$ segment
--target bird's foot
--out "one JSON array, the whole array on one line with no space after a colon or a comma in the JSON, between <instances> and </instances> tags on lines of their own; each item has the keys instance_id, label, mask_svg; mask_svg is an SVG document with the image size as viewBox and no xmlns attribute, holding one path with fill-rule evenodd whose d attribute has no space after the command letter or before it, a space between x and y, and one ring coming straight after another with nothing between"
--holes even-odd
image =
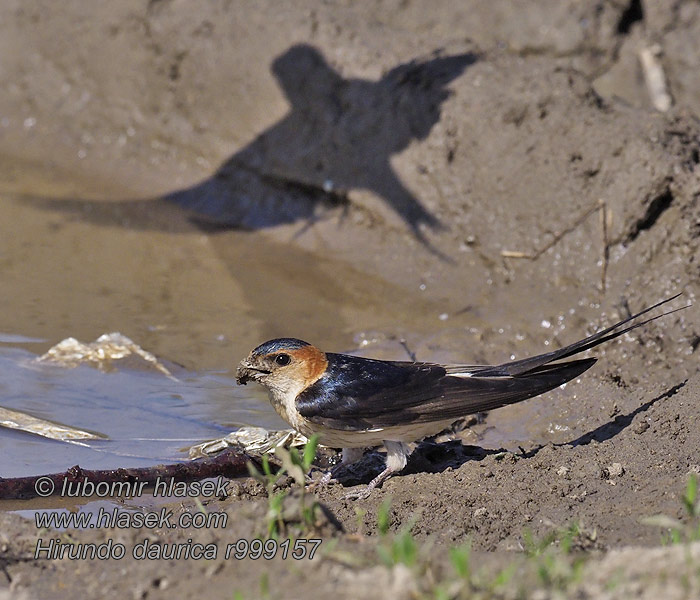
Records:
<instances>
[{"instance_id":1,"label":"bird's foot","mask_svg":"<svg viewBox=\"0 0 700 600\"><path fill-rule=\"evenodd\" d=\"M330 470L323 474L320 478L315 481L311 482L308 486L308 491L318 491L323 489L327 487L332 483L338 483L338 481L334 475L334 470Z\"/></svg>"},{"instance_id":2,"label":"bird's foot","mask_svg":"<svg viewBox=\"0 0 700 600\"><path fill-rule=\"evenodd\" d=\"M336 465L326 472L320 478L309 485L309 490L316 490L323 489L331 484L340 483L338 474L341 473L346 464L341 463Z\"/></svg>"},{"instance_id":3,"label":"bird's foot","mask_svg":"<svg viewBox=\"0 0 700 600\"><path fill-rule=\"evenodd\" d=\"M349 492L343 496L344 499L349 500L362 500L368 498L374 488L370 484L360 489Z\"/></svg>"},{"instance_id":4,"label":"bird's foot","mask_svg":"<svg viewBox=\"0 0 700 600\"><path fill-rule=\"evenodd\" d=\"M372 490L380 486L383 482L394 474L396 470L389 468L387 468L378 475L366 486L358 490L354 490L348 493L344 497L344 499L355 500L360 500L368 498L371 494Z\"/></svg>"}]
</instances>

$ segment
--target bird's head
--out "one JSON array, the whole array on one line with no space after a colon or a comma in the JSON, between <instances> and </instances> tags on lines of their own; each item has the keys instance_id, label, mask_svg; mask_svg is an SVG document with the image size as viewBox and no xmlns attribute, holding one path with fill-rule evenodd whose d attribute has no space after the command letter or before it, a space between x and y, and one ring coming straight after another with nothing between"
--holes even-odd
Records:
<instances>
[{"instance_id":1,"label":"bird's head","mask_svg":"<svg viewBox=\"0 0 700 600\"><path fill-rule=\"evenodd\" d=\"M308 343L294 338L280 338L265 342L253 350L248 357L241 361L237 369L236 375L237 383L244 385L250 380L257 382L264 386L274 394L285 394L292 393L297 394L315 382L325 373L328 363L325 353Z\"/></svg>"}]
</instances>

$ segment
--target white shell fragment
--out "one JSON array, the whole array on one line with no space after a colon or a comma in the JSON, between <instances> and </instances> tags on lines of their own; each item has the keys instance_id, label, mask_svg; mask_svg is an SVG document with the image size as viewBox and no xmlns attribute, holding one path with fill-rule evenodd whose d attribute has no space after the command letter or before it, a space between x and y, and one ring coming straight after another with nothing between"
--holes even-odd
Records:
<instances>
[{"instance_id":1,"label":"white shell fragment","mask_svg":"<svg viewBox=\"0 0 700 600\"><path fill-rule=\"evenodd\" d=\"M655 109L661 112L667 112L671 107L672 103L672 99L668 89L666 79L661 61L658 59L661 52L661 48L658 44L653 46L642 48L639 52L639 58L642 68L648 92Z\"/></svg>"},{"instance_id":2,"label":"white shell fragment","mask_svg":"<svg viewBox=\"0 0 700 600\"><path fill-rule=\"evenodd\" d=\"M38 418L21 412L0 407L0 426L6 428L19 430L39 435L48 438L61 441L91 440L104 439L103 436Z\"/></svg>"},{"instance_id":3,"label":"white shell fragment","mask_svg":"<svg viewBox=\"0 0 700 600\"><path fill-rule=\"evenodd\" d=\"M301 447L308 441L306 437L292 430L270 431L260 427L242 427L222 438L202 443L191 447L189 451L190 460L213 455L227 448L235 446L241 447L248 453L260 454L271 453L279 446L290 447Z\"/></svg>"},{"instance_id":4,"label":"white shell fragment","mask_svg":"<svg viewBox=\"0 0 700 600\"><path fill-rule=\"evenodd\" d=\"M96 341L89 343L83 343L71 337L63 340L51 348L43 355L36 360L40 362L51 362L68 368L87 363L103 371L109 370L114 361L121 360L133 355L140 357L149 365L173 380L178 381L167 368L151 353L144 350L129 338L118 332L101 335Z\"/></svg>"}]
</instances>

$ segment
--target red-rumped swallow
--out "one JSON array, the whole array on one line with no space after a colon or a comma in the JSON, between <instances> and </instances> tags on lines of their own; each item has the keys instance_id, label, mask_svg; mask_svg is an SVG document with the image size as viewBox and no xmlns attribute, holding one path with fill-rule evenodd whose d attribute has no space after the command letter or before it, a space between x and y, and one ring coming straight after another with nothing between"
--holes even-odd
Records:
<instances>
[{"instance_id":1,"label":"red-rumped swallow","mask_svg":"<svg viewBox=\"0 0 700 600\"><path fill-rule=\"evenodd\" d=\"M253 380L267 388L271 402L277 413L297 431L308 437L318 433L320 443L328 447L343 448L343 465L361 458L362 449L383 444L387 451L386 468L362 491L349 494L353 498L367 497L373 488L405 467L410 451L407 444L439 433L461 417L523 401L553 389L573 379L591 367L598 359L587 358L564 362L554 362L583 352L675 311L670 311L620 329L624 325L679 296L678 294L621 321L597 333L558 350L495 366L477 365L444 365L426 362L408 362L375 360L343 354L325 353L307 342L293 338L283 338L267 341L256 348L238 366L236 377L239 385Z\"/></svg>"}]
</instances>

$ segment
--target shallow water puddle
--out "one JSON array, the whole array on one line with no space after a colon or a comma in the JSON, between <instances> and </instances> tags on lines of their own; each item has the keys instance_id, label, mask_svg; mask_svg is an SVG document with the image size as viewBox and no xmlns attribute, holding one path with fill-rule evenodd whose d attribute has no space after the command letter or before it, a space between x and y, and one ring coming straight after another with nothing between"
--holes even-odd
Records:
<instances>
[{"instance_id":1,"label":"shallow water puddle","mask_svg":"<svg viewBox=\"0 0 700 600\"><path fill-rule=\"evenodd\" d=\"M103 435L106 439L61 442L16 430L0 428L0 477L15 477L63 471L76 464L88 469L146 466L187 459L187 449L196 443L219 437L244 424L253 424L277 429L282 425L264 397L236 387L233 380L223 375L180 372L176 382L156 372L122 370L108 374L86 366L67 368L36 362L36 356L25 350L0 347L0 406L52 421Z\"/></svg>"}]
</instances>

